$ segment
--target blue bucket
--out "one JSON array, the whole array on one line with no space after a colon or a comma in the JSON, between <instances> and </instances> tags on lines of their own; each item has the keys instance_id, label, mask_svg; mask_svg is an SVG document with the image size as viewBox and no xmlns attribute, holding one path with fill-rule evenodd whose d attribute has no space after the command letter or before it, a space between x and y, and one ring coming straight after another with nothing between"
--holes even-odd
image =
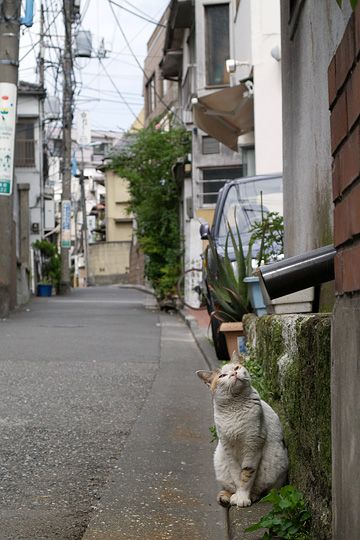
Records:
<instances>
[{"instance_id":1,"label":"blue bucket","mask_svg":"<svg viewBox=\"0 0 360 540\"><path fill-rule=\"evenodd\" d=\"M38 284L37 287L37 296L42 297L48 297L52 296L52 285L50 284Z\"/></svg>"}]
</instances>

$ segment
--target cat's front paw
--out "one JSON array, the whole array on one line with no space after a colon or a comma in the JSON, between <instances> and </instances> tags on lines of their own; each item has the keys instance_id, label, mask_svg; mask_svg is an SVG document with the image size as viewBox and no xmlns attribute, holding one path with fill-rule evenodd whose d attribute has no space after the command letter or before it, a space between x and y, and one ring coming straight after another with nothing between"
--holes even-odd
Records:
<instances>
[{"instance_id":1,"label":"cat's front paw","mask_svg":"<svg viewBox=\"0 0 360 540\"><path fill-rule=\"evenodd\" d=\"M243 492L237 492L231 496L230 500L230 504L235 506L235 505L239 507L247 507L251 505L251 500L248 494Z\"/></svg>"}]
</instances>

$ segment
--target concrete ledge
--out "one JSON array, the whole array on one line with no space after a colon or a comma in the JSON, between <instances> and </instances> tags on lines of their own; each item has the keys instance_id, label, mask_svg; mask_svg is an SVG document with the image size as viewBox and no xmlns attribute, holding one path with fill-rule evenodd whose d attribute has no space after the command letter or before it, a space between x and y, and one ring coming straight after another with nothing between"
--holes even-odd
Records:
<instances>
[{"instance_id":1,"label":"concrete ledge","mask_svg":"<svg viewBox=\"0 0 360 540\"><path fill-rule=\"evenodd\" d=\"M263 536L265 529L261 529L251 533L244 533L245 529L258 521L272 509L272 505L268 503L256 503L249 507L245 508L231 507L228 512L228 532L229 540L260 540Z\"/></svg>"}]
</instances>

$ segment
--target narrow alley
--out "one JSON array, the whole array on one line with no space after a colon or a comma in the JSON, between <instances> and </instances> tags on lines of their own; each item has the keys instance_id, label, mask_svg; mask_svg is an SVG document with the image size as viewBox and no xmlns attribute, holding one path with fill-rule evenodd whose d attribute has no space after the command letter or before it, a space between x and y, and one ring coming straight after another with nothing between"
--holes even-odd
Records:
<instances>
[{"instance_id":1,"label":"narrow alley","mask_svg":"<svg viewBox=\"0 0 360 540\"><path fill-rule=\"evenodd\" d=\"M209 427L212 423L210 398L200 385L194 371L205 367L205 363L188 329L180 317L146 309L149 297L138 291L111 286L74 290L69 297L38 298L0 322L1 351L0 356L0 468L1 480L0 540L71 540L154 539L215 540L225 538L225 514L216 504L216 487L213 475Z\"/></svg>"}]
</instances>

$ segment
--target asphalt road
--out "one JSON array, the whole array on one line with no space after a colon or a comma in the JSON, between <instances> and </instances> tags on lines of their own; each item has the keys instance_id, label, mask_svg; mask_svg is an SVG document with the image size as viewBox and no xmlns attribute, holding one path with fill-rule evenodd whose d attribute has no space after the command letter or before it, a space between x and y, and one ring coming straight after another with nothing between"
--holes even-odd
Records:
<instances>
[{"instance_id":1,"label":"asphalt road","mask_svg":"<svg viewBox=\"0 0 360 540\"><path fill-rule=\"evenodd\" d=\"M225 513L216 503L216 486L212 463L213 447L210 443L209 427L213 422L210 394L195 374L196 369L206 368L206 364L188 328L180 317L146 309L150 297L139 291L112 286L76 290L68 297L36 298L28 305L0 323L0 540L222 540L226 538Z\"/></svg>"},{"instance_id":2,"label":"asphalt road","mask_svg":"<svg viewBox=\"0 0 360 540\"><path fill-rule=\"evenodd\" d=\"M0 322L0 540L40 540L45 539L78 540L82 537L103 489L139 414L159 368L160 350L160 334L159 313L144 309L145 295L137 291L120 289L116 287L101 287L75 291L67 298L34 299L30 305Z\"/></svg>"}]
</instances>

